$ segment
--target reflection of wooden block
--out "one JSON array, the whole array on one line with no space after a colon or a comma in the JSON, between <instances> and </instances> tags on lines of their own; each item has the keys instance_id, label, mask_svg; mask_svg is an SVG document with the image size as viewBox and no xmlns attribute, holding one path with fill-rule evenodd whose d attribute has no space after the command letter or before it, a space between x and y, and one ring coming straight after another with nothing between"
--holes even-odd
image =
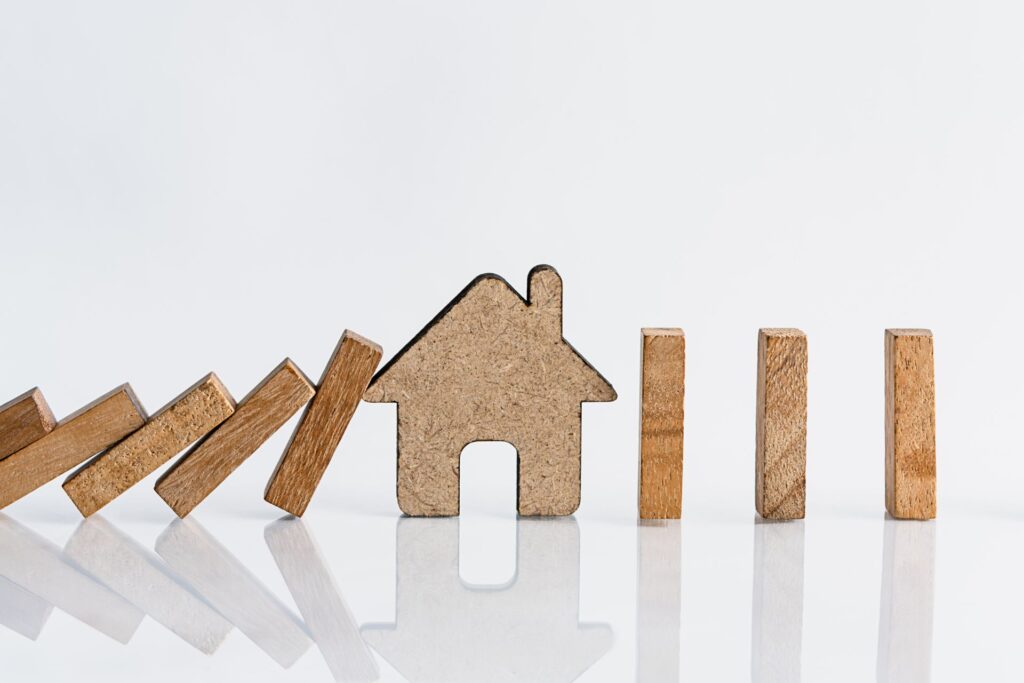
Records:
<instances>
[{"instance_id":1,"label":"reflection of wooden block","mask_svg":"<svg viewBox=\"0 0 1024 683\"><path fill-rule=\"evenodd\" d=\"M127 436L145 423L145 412L128 384L124 384L63 420L51 432L15 453L0 461L0 508L5 507Z\"/></svg>"},{"instance_id":2,"label":"reflection of wooden block","mask_svg":"<svg viewBox=\"0 0 1024 683\"><path fill-rule=\"evenodd\" d=\"M936 515L936 432L933 339L930 330L914 329L890 329L885 331L886 450L886 508L893 517L900 519L933 519Z\"/></svg>"},{"instance_id":3,"label":"reflection of wooden block","mask_svg":"<svg viewBox=\"0 0 1024 683\"><path fill-rule=\"evenodd\" d=\"M642 332L639 515L642 519L670 518L677 519L681 517L683 465L685 363L685 336L680 328L644 328Z\"/></svg>"},{"instance_id":4,"label":"reflection of wooden block","mask_svg":"<svg viewBox=\"0 0 1024 683\"><path fill-rule=\"evenodd\" d=\"M315 389L298 367L287 358L252 390L241 402L233 415L211 434L175 463L157 482L155 490L180 517L186 516L315 394Z\"/></svg>"},{"instance_id":5,"label":"reflection of wooden block","mask_svg":"<svg viewBox=\"0 0 1024 683\"><path fill-rule=\"evenodd\" d=\"M75 472L62 484L65 491L85 517L93 514L144 478L184 448L213 429L234 412L235 402L216 375L210 373L160 410L140 429L129 437Z\"/></svg>"},{"instance_id":6,"label":"reflection of wooden block","mask_svg":"<svg viewBox=\"0 0 1024 683\"><path fill-rule=\"evenodd\" d=\"M0 459L8 456L44 436L54 428L56 421L40 390L35 388L0 406Z\"/></svg>"},{"instance_id":7,"label":"reflection of wooden block","mask_svg":"<svg viewBox=\"0 0 1024 683\"><path fill-rule=\"evenodd\" d=\"M756 431L756 509L761 516L768 519L799 519L805 516L805 490L807 411L807 337L799 329L760 329L758 339L758 369Z\"/></svg>"},{"instance_id":8,"label":"reflection of wooden block","mask_svg":"<svg viewBox=\"0 0 1024 683\"><path fill-rule=\"evenodd\" d=\"M346 329L326 367L314 399L305 412L266 489L265 500L296 516L301 516L308 505L351 419L381 357L383 351L377 344Z\"/></svg>"}]
</instances>

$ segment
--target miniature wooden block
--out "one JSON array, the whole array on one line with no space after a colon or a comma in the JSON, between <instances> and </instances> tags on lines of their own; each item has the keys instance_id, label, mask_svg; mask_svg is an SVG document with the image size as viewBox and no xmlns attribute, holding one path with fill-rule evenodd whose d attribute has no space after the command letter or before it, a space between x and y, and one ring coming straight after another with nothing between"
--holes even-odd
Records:
<instances>
[{"instance_id":1,"label":"miniature wooden block","mask_svg":"<svg viewBox=\"0 0 1024 683\"><path fill-rule=\"evenodd\" d=\"M0 509L7 506L120 440L143 425L146 420L146 413L128 384L124 384L64 419L51 432L15 453L0 461Z\"/></svg>"},{"instance_id":2,"label":"miniature wooden block","mask_svg":"<svg viewBox=\"0 0 1024 683\"><path fill-rule=\"evenodd\" d=\"M765 519L802 519L805 514L806 443L807 425L807 338L801 330L770 328L760 330L758 338L758 373L756 429L756 472L755 491L757 512Z\"/></svg>"},{"instance_id":3,"label":"miniature wooden block","mask_svg":"<svg viewBox=\"0 0 1024 683\"><path fill-rule=\"evenodd\" d=\"M377 344L346 329L325 369L315 396L303 415L264 492L266 501L296 516L303 515L338 445L381 358L382 350Z\"/></svg>"},{"instance_id":4,"label":"miniature wooden block","mask_svg":"<svg viewBox=\"0 0 1024 683\"><path fill-rule=\"evenodd\" d=\"M0 406L0 459L12 454L49 433L56 425L56 421L40 390L35 388Z\"/></svg>"},{"instance_id":5,"label":"miniature wooden block","mask_svg":"<svg viewBox=\"0 0 1024 683\"><path fill-rule=\"evenodd\" d=\"M458 516L460 455L465 446L475 441L506 441L518 451L518 511L520 515L570 515L578 508L580 497L582 402L615 400L614 388L562 337L562 280L551 266L539 266L530 271L527 298L522 298L504 279L492 274L479 275L376 375L364 397L366 401L398 403L398 505L409 516Z\"/></svg>"},{"instance_id":6,"label":"miniature wooden block","mask_svg":"<svg viewBox=\"0 0 1024 683\"><path fill-rule=\"evenodd\" d=\"M642 333L639 499L639 515L641 519L677 519L681 517L684 441L685 343L684 331L677 328L643 328Z\"/></svg>"},{"instance_id":7,"label":"miniature wooden block","mask_svg":"<svg viewBox=\"0 0 1024 683\"><path fill-rule=\"evenodd\" d=\"M890 329L885 331L886 451L886 509L896 519L933 519L936 515L936 432L933 339L931 331L922 329Z\"/></svg>"},{"instance_id":8,"label":"miniature wooden block","mask_svg":"<svg viewBox=\"0 0 1024 683\"><path fill-rule=\"evenodd\" d=\"M231 417L176 462L156 483L155 491L180 517L185 517L268 439L300 408L316 393L314 386L291 360L285 359L244 398Z\"/></svg>"},{"instance_id":9,"label":"miniature wooden block","mask_svg":"<svg viewBox=\"0 0 1024 683\"><path fill-rule=\"evenodd\" d=\"M129 489L194 441L208 433L234 412L235 401L214 373L210 373L158 411L144 426L123 441L77 470L63 484L64 490L84 516L88 517Z\"/></svg>"}]
</instances>

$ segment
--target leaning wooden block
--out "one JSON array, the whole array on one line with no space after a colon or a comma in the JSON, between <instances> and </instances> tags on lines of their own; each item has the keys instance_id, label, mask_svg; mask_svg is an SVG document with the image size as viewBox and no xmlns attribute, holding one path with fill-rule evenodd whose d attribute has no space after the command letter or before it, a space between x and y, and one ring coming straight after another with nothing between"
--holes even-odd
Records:
<instances>
[{"instance_id":1,"label":"leaning wooden block","mask_svg":"<svg viewBox=\"0 0 1024 683\"><path fill-rule=\"evenodd\" d=\"M676 328L643 328L642 334L640 454L639 491L639 515L641 519L680 519L682 499L685 372L685 338L683 330Z\"/></svg>"},{"instance_id":2,"label":"leaning wooden block","mask_svg":"<svg viewBox=\"0 0 1024 683\"><path fill-rule=\"evenodd\" d=\"M146 419L146 413L128 384L124 384L61 421L51 432L15 453L0 461L0 509L7 506L120 440L143 425Z\"/></svg>"},{"instance_id":3,"label":"leaning wooden block","mask_svg":"<svg viewBox=\"0 0 1024 683\"><path fill-rule=\"evenodd\" d=\"M886 479L886 509L896 519L933 519L936 515L936 434L933 338L931 331L923 329L889 329L885 331Z\"/></svg>"},{"instance_id":4,"label":"leaning wooden block","mask_svg":"<svg viewBox=\"0 0 1024 683\"><path fill-rule=\"evenodd\" d=\"M235 401L214 373L210 373L160 410L140 429L122 442L88 463L69 477L62 485L65 491L84 516L93 514L151 473L183 449L212 430L234 412Z\"/></svg>"},{"instance_id":5,"label":"leaning wooden block","mask_svg":"<svg viewBox=\"0 0 1024 683\"><path fill-rule=\"evenodd\" d=\"M55 427L56 421L40 390L34 388L0 406L0 458L4 458L46 435Z\"/></svg>"},{"instance_id":6,"label":"leaning wooden block","mask_svg":"<svg viewBox=\"0 0 1024 683\"><path fill-rule=\"evenodd\" d=\"M805 516L805 487L807 419L807 338L801 330L770 328L760 330L758 340L758 369L756 431L756 470L755 491L757 512L766 519L799 519Z\"/></svg>"},{"instance_id":7,"label":"leaning wooden block","mask_svg":"<svg viewBox=\"0 0 1024 683\"><path fill-rule=\"evenodd\" d=\"M266 501L296 516L301 516L308 505L366 389L381 358L382 351L379 345L346 329L326 367L315 397L307 409L267 486L265 494Z\"/></svg>"},{"instance_id":8,"label":"leaning wooden block","mask_svg":"<svg viewBox=\"0 0 1024 683\"><path fill-rule=\"evenodd\" d=\"M219 427L174 464L156 483L155 490L179 517L185 517L201 502L316 393L313 385L291 360L285 359L241 401L234 414Z\"/></svg>"}]
</instances>

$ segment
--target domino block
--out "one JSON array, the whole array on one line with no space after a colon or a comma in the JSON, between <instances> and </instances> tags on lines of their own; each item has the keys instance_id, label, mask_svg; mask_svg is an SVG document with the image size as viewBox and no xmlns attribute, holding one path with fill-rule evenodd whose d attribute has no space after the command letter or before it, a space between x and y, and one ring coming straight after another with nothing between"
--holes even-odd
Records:
<instances>
[{"instance_id":1,"label":"domino block","mask_svg":"<svg viewBox=\"0 0 1024 683\"><path fill-rule=\"evenodd\" d=\"M301 516L305 511L365 391L382 356L382 350L377 344L346 329L326 367L315 397L305 412L293 436L268 483L265 494L266 501L296 516Z\"/></svg>"},{"instance_id":2,"label":"domino block","mask_svg":"<svg viewBox=\"0 0 1024 683\"><path fill-rule=\"evenodd\" d=\"M187 446L211 431L234 412L235 402L216 375L210 373L160 410L141 428L116 446L91 461L70 476L63 484L64 490L85 517L93 514L151 473Z\"/></svg>"},{"instance_id":3,"label":"domino block","mask_svg":"<svg viewBox=\"0 0 1024 683\"><path fill-rule=\"evenodd\" d=\"M933 337L928 329L887 329L885 333L885 355L886 455L885 459L886 481L886 509L896 519L933 519L936 515L936 437Z\"/></svg>"},{"instance_id":4,"label":"domino block","mask_svg":"<svg viewBox=\"0 0 1024 683\"><path fill-rule=\"evenodd\" d=\"M758 347L755 504L757 512L765 519L802 519L805 515L806 444L807 428L807 337L798 329L767 328L759 330Z\"/></svg>"},{"instance_id":5,"label":"domino block","mask_svg":"<svg viewBox=\"0 0 1024 683\"><path fill-rule=\"evenodd\" d=\"M156 482L155 491L183 519L199 504L315 394L314 386L291 360L285 359L244 398L232 416L179 460Z\"/></svg>"},{"instance_id":6,"label":"domino block","mask_svg":"<svg viewBox=\"0 0 1024 683\"><path fill-rule=\"evenodd\" d=\"M641 519L677 519L681 517L684 442L685 342L683 330L676 328L643 328L642 333L639 497L639 515Z\"/></svg>"},{"instance_id":7,"label":"domino block","mask_svg":"<svg viewBox=\"0 0 1024 683\"><path fill-rule=\"evenodd\" d=\"M146 414L129 385L124 384L64 419L49 433L13 454L0 461L0 509L7 506L124 438L145 424Z\"/></svg>"},{"instance_id":8,"label":"domino block","mask_svg":"<svg viewBox=\"0 0 1024 683\"><path fill-rule=\"evenodd\" d=\"M0 460L48 434L56 425L56 421L40 390L35 388L0 406Z\"/></svg>"}]
</instances>

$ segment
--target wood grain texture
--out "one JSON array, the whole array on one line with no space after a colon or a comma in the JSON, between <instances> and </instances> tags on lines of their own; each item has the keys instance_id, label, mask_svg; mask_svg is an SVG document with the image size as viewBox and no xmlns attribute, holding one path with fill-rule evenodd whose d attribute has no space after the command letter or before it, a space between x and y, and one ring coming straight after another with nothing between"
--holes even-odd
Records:
<instances>
[{"instance_id":1,"label":"wood grain texture","mask_svg":"<svg viewBox=\"0 0 1024 683\"><path fill-rule=\"evenodd\" d=\"M759 330L758 347L755 502L757 511L765 519L802 519L805 515L805 489L806 467L808 346L806 335L798 329L768 328Z\"/></svg>"},{"instance_id":2,"label":"wood grain texture","mask_svg":"<svg viewBox=\"0 0 1024 683\"><path fill-rule=\"evenodd\" d=\"M146 413L128 384L124 384L64 419L49 433L15 453L0 461L0 509L7 506L119 441L145 424Z\"/></svg>"},{"instance_id":3,"label":"wood grain texture","mask_svg":"<svg viewBox=\"0 0 1024 683\"><path fill-rule=\"evenodd\" d=\"M337 448L382 355L381 346L353 332L345 330L325 369L315 396L303 415L266 488L265 497L266 501L296 516L302 516Z\"/></svg>"},{"instance_id":4,"label":"wood grain texture","mask_svg":"<svg viewBox=\"0 0 1024 683\"><path fill-rule=\"evenodd\" d=\"M640 453L638 496L639 515L641 519L677 519L681 518L684 447L685 342L684 331L677 328L643 328L641 332L642 347L641 362Z\"/></svg>"},{"instance_id":5,"label":"wood grain texture","mask_svg":"<svg viewBox=\"0 0 1024 683\"><path fill-rule=\"evenodd\" d=\"M933 335L928 329L887 329L885 333L885 432L886 507L890 515L898 519L933 519L936 515L936 435Z\"/></svg>"},{"instance_id":6,"label":"wood grain texture","mask_svg":"<svg viewBox=\"0 0 1024 683\"><path fill-rule=\"evenodd\" d=\"M582 402L611 401L617 397L613 387L562 337L562 280L551 266L539 266L530 271L527 298L521 297L504 279L492 274L479 275L377 374L364 397L366 401L398 403L398 505L409 516L458 516L460 457L465 446L476 441L505 441L516 447L518 455L518 511L520 515L570 515L578 508L580 497Z\"/></svg>"},{"instance_id":7,"label":"wood grain texture","mask_svg":"<svg viewBox=\"0 0 1024 683\"><path fill-rule=\"evenodd\" d=\"M158 495L183 519L197 506L286 422L289 418L316 394L314 386L290 359L285 359L240 402L233 415L174 464L157 482L155 488Z\"/></svg>"},{"instance_id":8,"label":"wood grain texture","mask_svg":"<svg viewBox=\"0 0 1024 683\"><path fill-rule=\"evenodd\" d=\"M0 460L48 434L56 425L56 421L40 390L34 388L0 406Z\"/></svg>"},{"instance_id":9,"label":"wood grain texture","mask_svg":"<svg viewBox=\"0 0 1024 683\"><path fill-rule=\"evenodd\" d=\"M210 373L158 411L146 424L120 443L83 466L64 482L63 489L86 518L103 507L140 481L183 449L212 430L234 412L235 401L214 373Z\"/></svg>"}]
</instances>

